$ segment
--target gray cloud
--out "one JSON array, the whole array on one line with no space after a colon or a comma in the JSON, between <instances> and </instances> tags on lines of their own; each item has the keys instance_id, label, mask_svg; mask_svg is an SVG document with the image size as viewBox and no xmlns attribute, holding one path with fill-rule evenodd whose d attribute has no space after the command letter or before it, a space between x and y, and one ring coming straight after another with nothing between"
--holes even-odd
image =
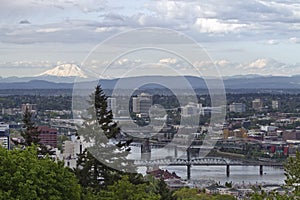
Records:
<instances>
[{"instance_id":1,"label":"gray cloud","mask_svg":"<svg viewBox=\"0 0 300 200\"><path fill-rule=\"evenodd\" d=\"M300 4L296 1L245 1L219 1L215 0L191 1L150 1L146 3L141 11L125 12L127 8L125 3L116 8L105 1L90 0L86 1L74 0L55 0L47 1L35 0L30 2L25 0L15 1L1 0L4 6L0 8L0 17L3 23L8 23L4 26L0 27L0 33L3 42L20 43L49 42L60 42L64 43L75 42L90 42L90 41L104 38L108 35L117 32L126 28L134 28L154 26L169 28L185 32L199 41L237 40L249 39L264 40L269 40L270 37L277 41L283 38L291 38L300 33L300 14ZM63 18L66 17L66 13L70 13L69 20L65 21L61 19L53 18L45 19L45 22L41 21L35 22L35 26L27 27L28 31L23 29L10 22L10 18L25 22L24 18L30 20L35 17L36 13L54 13ZM79 19L87 18L84 20L74 20L74 15L77 11ZM98 13L98 19L89 14L94 12ZM14 17L7 17L12 10L15 14ZM53 26L61 29L54 32ZM38 32L42 27L46 31Z\"/></svg>"}]
</instances>

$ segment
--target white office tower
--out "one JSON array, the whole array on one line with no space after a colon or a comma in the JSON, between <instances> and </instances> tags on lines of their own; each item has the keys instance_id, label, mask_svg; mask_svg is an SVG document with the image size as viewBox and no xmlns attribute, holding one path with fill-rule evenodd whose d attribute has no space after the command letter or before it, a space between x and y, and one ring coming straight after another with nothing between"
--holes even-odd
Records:
<instances>
[{"instance_id":1,"label":"white office tower","mask_svg":"<svg viewBox=\"0 0 300 200\"><path fill-rule=\"evenodd\" d=\"M136 97L133 97L132 101L133 107L133 112L140 114L147 115L149 114L149 110L152 105L152 96L148 94L144 93L141 94Z\"/></svg>"},{"instance_id":2,"label":"white office tower","mask_svg":"<svg viewBox=\"0 0 300 200\"><path fill-rule=\"evenodd\" d=\"M10 133L9 126L8 124L0 123L0 146L4 147L2 148L10 149Z\"/></svg>"},{"instance_id":3,"label":"white office tower","mask_svg":"<svg viewBox=\"0 0 300 200\"><path fill-rule=\"evenodd\" d=\"M116 98L110 97L108 98L107 99L107 111L112 111L114 115L116 113L117 109Z\"/></svg>"}]
</instances>

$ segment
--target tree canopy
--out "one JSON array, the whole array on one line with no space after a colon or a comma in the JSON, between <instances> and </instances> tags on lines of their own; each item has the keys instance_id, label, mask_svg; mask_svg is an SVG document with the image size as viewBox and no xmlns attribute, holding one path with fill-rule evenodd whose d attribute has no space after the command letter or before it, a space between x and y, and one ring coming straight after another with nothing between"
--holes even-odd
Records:
<instances>
[{"instance_id":1,"label":"tree canopy","mask_svg":"<svg viewBox=\"0 0 300 200\"><path fill-rule=\"evenodd\" d=\"M35 199L68 199L73 200L80 199L81 188L74 174L67 168L65 168L62 162L55 162L49 158L38 158L37 154L38 154L35 146L31 147L28 147L24 150L8 150L0 148L0 199L18 199L22 200Z\"/></svg>"},{"instance_id":2,"label":"tree canopy","mask_svg":"<svg viewBox=\"0 0 300 200\"><path fill-rule=\"evenodd\" d=\"M117 170L125 169L128 167L133 167L126 158L128 154L128 148L129 142L120 142L115 145L111 144L109 140L117 138L120 133L120 129L117 123L113 121L112 111L107 109L107 98L100 85L96 85L95 92L90 97L89 102L90 106L87 110L87 116L84 120L83 126L79 127L78 131L80 136L87 142L93 142L93 145L78 155L77 165L75 172L81 184L84 188L91 187L97 192L109 185L113 184L115 180L120 180L122 173Z\"/></svg>"},{"instance_id":3,"label":"tree canopy","mask_svg":"<svg viewBox=\"0 0 300 200\"><path fill-rule=\"evenodd\" d=\"M107 190L105 190L100 193L101 199L106 200L125 200L123 199L130 200L142 200L140 199L147 200L159 200L161 199L159 194L155 194L151 189L149 185L145 183L141 184L134 184L130 182L129 177L125 175L120 180L116 181L113 185L109 186L108 186Z\"/></svg>"},{"instance_id":4,"label":"tree canopy","mask_svg":"<svg viewBox=\"0 0 300 200\"><path fill-rule=\"evenodd\" d=\"M294 194L299 197L300 195L300 152L297 151L295 157L289 157L288 161L286 162L284 170L285 170L286 181L285 179L285 181L288 187L289 186L294 187Z\"/></svg>"}]
</instances>

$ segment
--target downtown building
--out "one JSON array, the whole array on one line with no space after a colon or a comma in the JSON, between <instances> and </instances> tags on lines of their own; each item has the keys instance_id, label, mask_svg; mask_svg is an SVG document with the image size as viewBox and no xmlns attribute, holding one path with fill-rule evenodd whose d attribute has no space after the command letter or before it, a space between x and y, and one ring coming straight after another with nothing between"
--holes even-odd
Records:
<instances>
[{"instance_id":1,"label":"downtown building","mask_svg":"<svg viewBox=\"0 0 300 200\"><path fill-rule=\"evenodd\" d=\"M152 105L152 96L146 93L142 93L136 97L133 97L132 100L132 111L137 114L141 116L142 117L148 117L149 115L149 110Z\"/></svg>"},{"instance_id":2,"label":"downtown building","mask_svg":"<svg viewBox=\"0 0 300 200\"><path fill-rule=\"evenodd\" d=\"M108 97L107 100L107 111L112 111L113 114L116 114L117 110L117 107L116 98L112 97Z\"/></svg>"},{"instance_id":3,"label":"downtown building","mask_svg":"<svg viewBox=\"0 0 300 200\"><path fill-rule=\"evenodd\" d=\"M6 149L10 149L10 131L9 126L8 124L0 123L0 146Z\"/></svg>"},{"instance_id":4,"label":"downtown building","mask_svg":"<svg viewBox=\"0 0 300 200\"><path fill-rule=\"evenodd\" d=\"M258 111L262 111L263 109L263 101L260 99L256 99L252 101L252 106L253 110Z\"/></svg>"},{"instance_id":5,"label":"downtown building","mask_svg":"<svg viewBox=\"0 0 300 200\"><path fill-rule=\"evenodd\" d=\"M41 140L38 142L46 146L52 146L50 147L56 148L57 146L57 129L48 127L46 126L38 126L38 131L40 131L40 133L38 137Z\"/></svg>"},{"instance_id":6,"label":"downtown building","mask_svg":"<svg viewBox=\"0 0 300 200\"><path fill-rule=\"evenodd\" d=\"M229 105L229 111L232 112L241 113L246 111L246 105L243 103L233 103Z\"/></svg>"}]
</instances>

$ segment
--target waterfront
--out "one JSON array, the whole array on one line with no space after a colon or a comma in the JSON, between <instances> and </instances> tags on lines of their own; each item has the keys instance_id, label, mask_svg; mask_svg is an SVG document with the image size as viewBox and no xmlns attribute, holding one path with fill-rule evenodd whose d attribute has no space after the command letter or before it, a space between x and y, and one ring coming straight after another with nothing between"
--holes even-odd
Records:
<instances>
[{"instance_id":1,"label":"waterfront","mask_svg":"<svg viewBox=\"0 0 300 200\"><path fill-rule=\"evenodd\" d=\"M263 166L263 175L260 175L259 170L259 166L230 166L230 175L231 176L227 177L226 172L226 166L191 166L191 180L198 180L202 179L206 180L210 180L224 184L226 182L231 182L234 184L244 185L252 184L284 184L284 179L285 179L283 167L275 167ZM174 172L183 179L187 178L187 166L158 166L162 169L165 169L171 172ZM160 153L154 151L152 158L163 157L167 155L172 155L172 150L160 150ZM131 156L129 157L139 159L140 155L139 148L133 147ZM139 167L139 172L146 174L146 167Z\"/></svg>"},{"instance_id":2,"label":"waterfront","mask_svg":"<svg viewBox=\"0 0 300 200\"><path fill-rule=\"evenodd\" d=\"M223 184L226 182L231 182L235 184L265 184L263 183L270 184L284 184L284 178L285 180L284 172L283 168L275 167L264 167L264 173L261 177L259 174L259 166L231 166L231 172L229 177L226 176L226 166L192 166L191 175L191 180L200 180L198 179L212 180ZM172 172L174 172L183 179L186 179L186 167L182 166L169 166L165 167L161 167L162 169L166 169Z\"/></svg>"},{"instance_id":3,"label":"waterfront","mask_svg":"<svg viewBox=\"0 0 300 200\"><path fill-rule=\"evenodd\" d=\"M226 176L226 166L192 166L191 175L191 181L207 180L212 181L223 184L226 182L231 182L234 184L242 185L269 184L284 184L285 177L284 174L284 169L281 167L264 167L264 172L263 176L259 175L259 166L231 166L231 172L229 177ZM170 172L174 172L184 180L186 179L187 174L185 166L160 166L161 169L164 169ZM145 174L146 174L146 167L139 167L139 172Z\"/></svg>"}]
</instances>

